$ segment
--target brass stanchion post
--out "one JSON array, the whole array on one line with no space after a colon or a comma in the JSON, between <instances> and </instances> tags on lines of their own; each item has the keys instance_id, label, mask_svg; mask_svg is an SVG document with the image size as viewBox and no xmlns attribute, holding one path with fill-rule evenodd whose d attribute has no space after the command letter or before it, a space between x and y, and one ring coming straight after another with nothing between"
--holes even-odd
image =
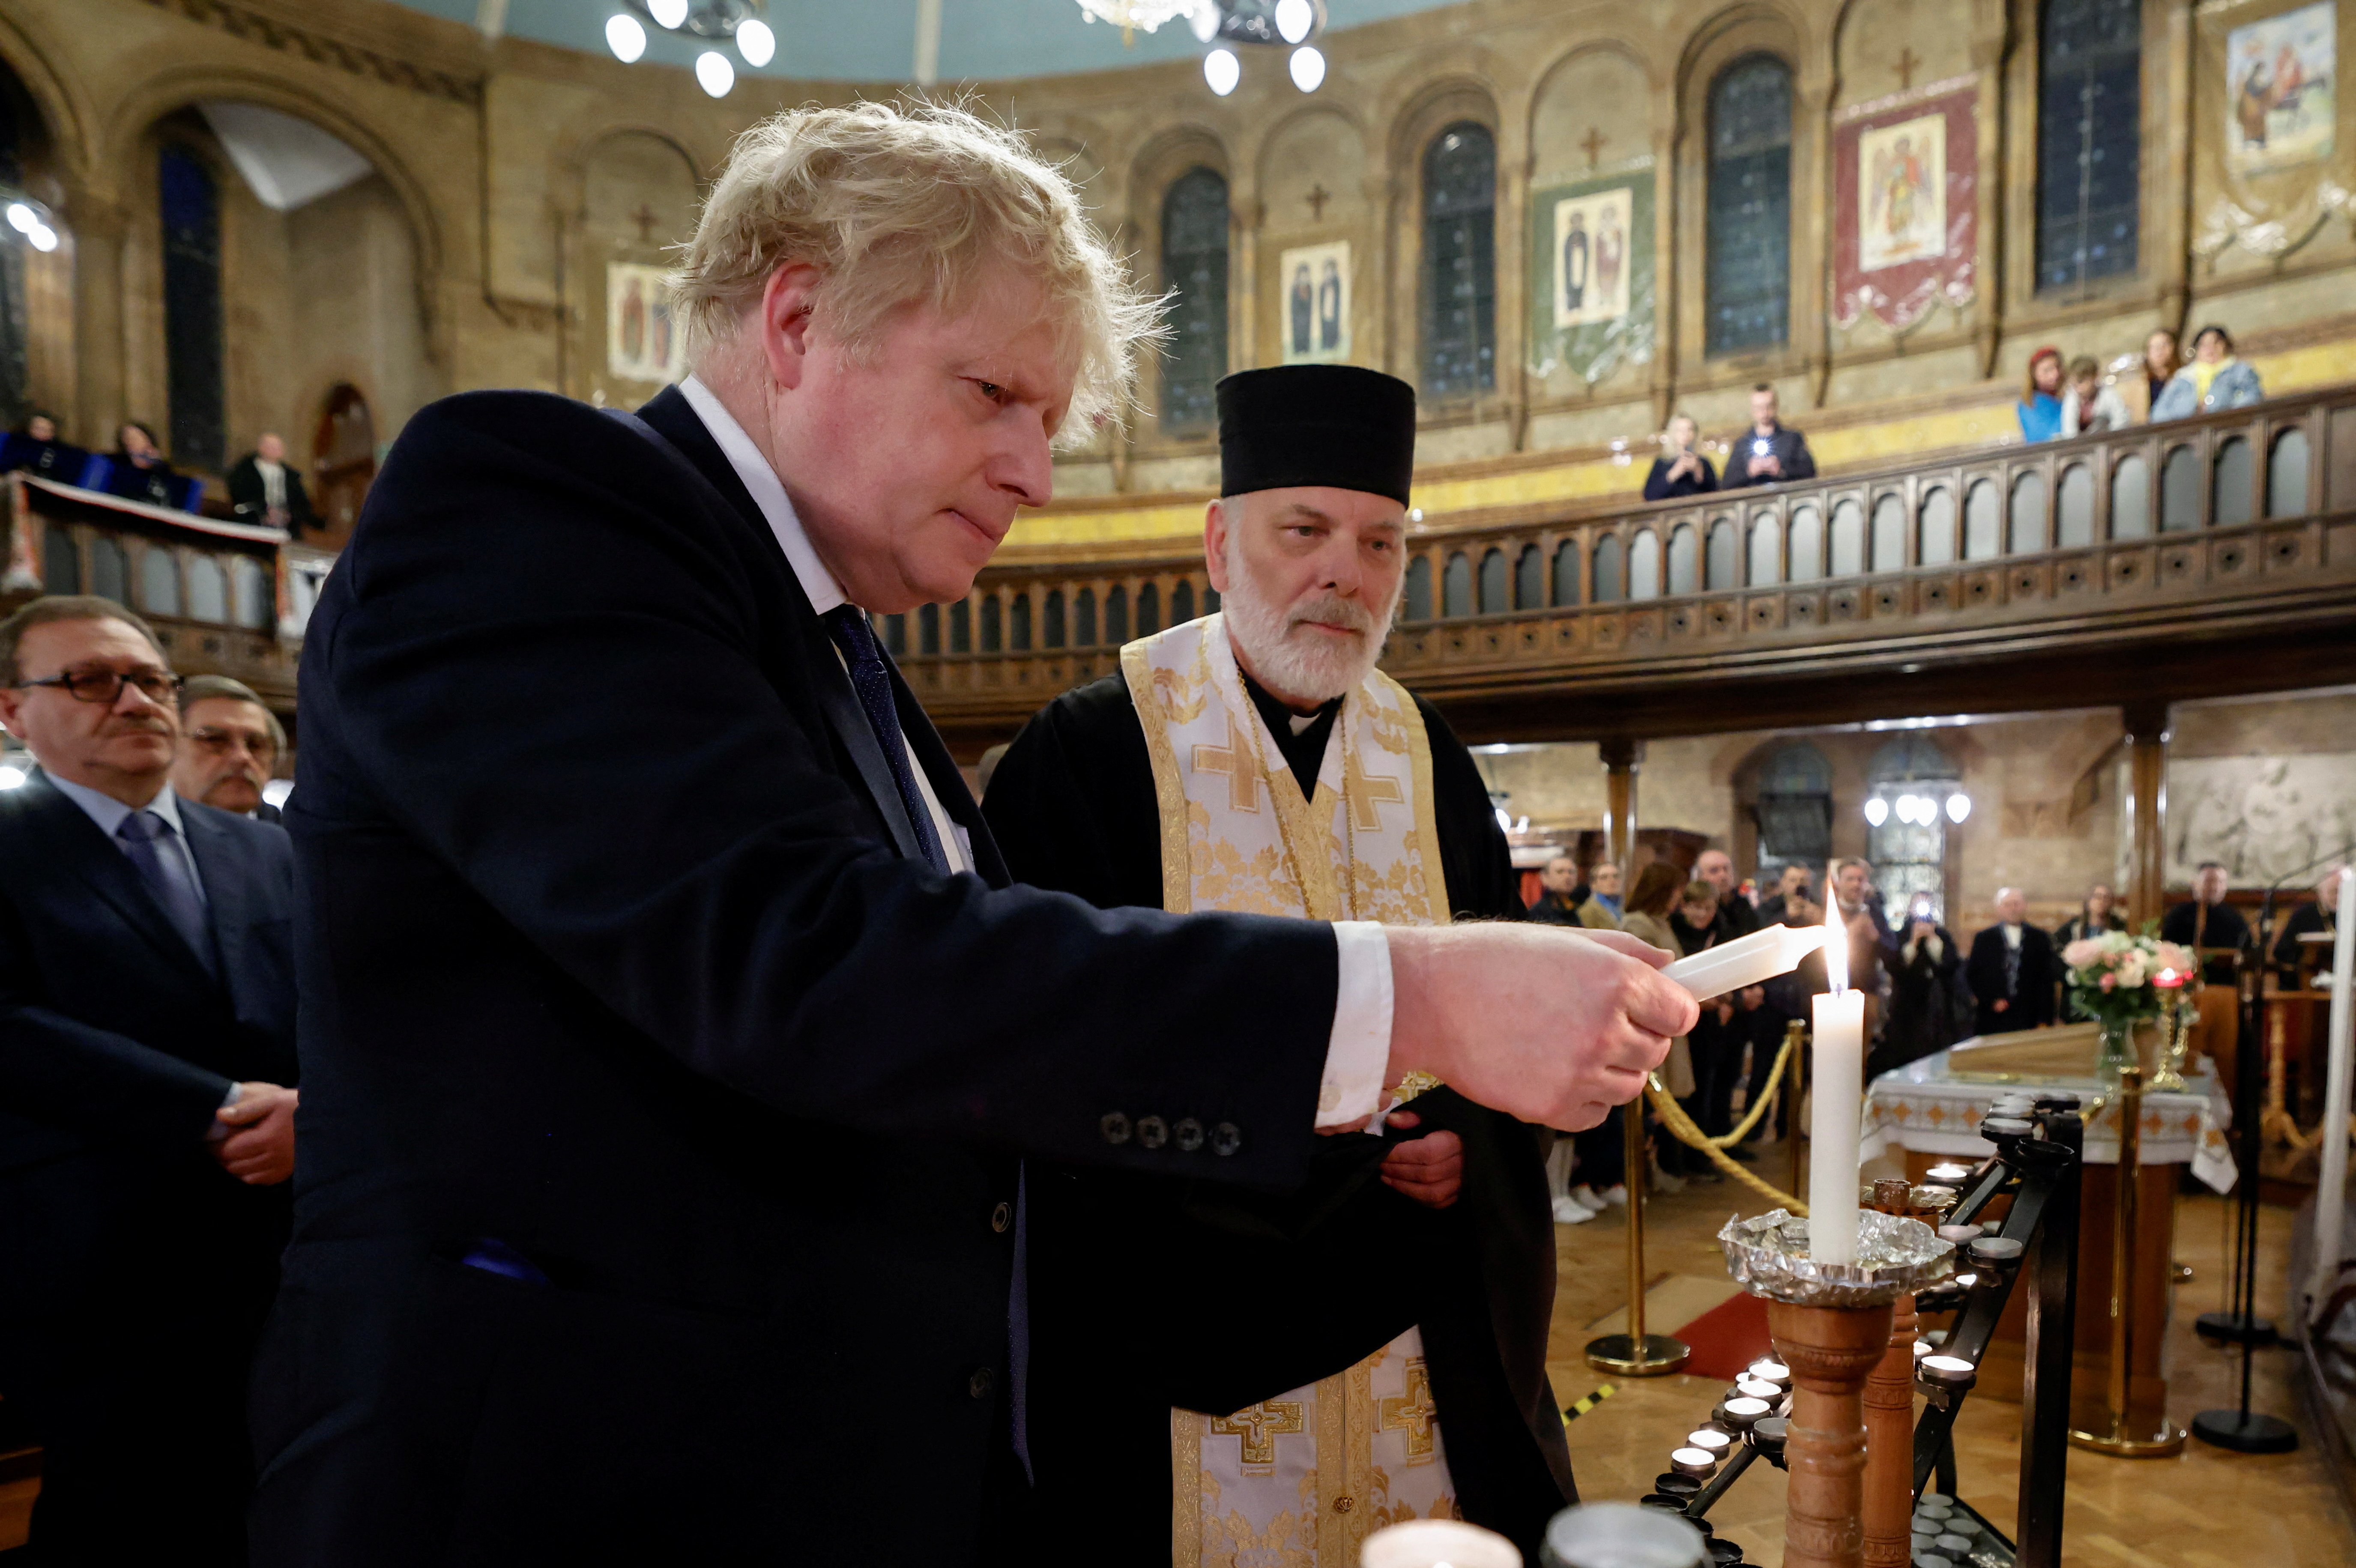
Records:
<instances>
[{"instance_id":1,"label":"brass stanchion post","mask_svg":"<svg viewBox=\"0 0 2356 1568\"><path fill-rule=\"evenodd\" d=\"M1649 1176L1643 1121L1644 1096L1641 1093L1623 1108L1624 1157L1623 1179L1627 1192L1628 1330L1623 1334L1601 1336L1589 1343L1584 1353L1590 1367L1627 1376L1658 1376L1681 1370L1692 1352L1687 1345L1670 1337L1647 1334L1644 1316L1644 1213Z\"/></svg>"},{"instance_id":2,"label":"brass stanchion post","mask_svg":"<svg viewBox=\"0 0 2356 1568\"><path fill-rule=\"evenodd\" d=\"M2106 1419L2101 1430L2071 1430L2072 1444L2113 1456L2152 1457L2172 1456L2182 1449L2187 1435L2160 1413L2156 1428L2137 1429L2129 1410L2132 1385L2134 1273L2137 1252L2142 1071L2131 1062L2120 1070L2116 1107L2119 1146L2111 1280L2108 1301L2110 1359Z\"/></svg>"},{"instance_id":3,"label":"brass stanchion post","mask_svg":"<svg viewBox=\"0 0 2356 1568\"><path fill-rule=\"evenodd\" d=\"M1790 1157L1791 1172L1789 1192L1804 1196L1807 1190L1804 1179L1802 1143L1802 1099L1806 1043L1806 1025L1800 1019L1792 1019L1787 1026L1785 1040L1790 1049L1787 1055L1784 1091L1786 1103L1783 1109Z\"/></svg>"}]
</instances>

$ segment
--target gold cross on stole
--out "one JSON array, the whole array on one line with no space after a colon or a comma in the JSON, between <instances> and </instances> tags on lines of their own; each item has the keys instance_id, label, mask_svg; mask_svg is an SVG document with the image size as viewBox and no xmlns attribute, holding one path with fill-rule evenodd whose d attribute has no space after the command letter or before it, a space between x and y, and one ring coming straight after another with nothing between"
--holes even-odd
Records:
<instances>
[{"instance_id":1,"label":"gold cross on stole","mask_svg":"<svg viewBox=\"0 0 2356 1568\"><path fill-rule=\"evenodd\" d=\"M1240 1436L1241 1460L1245 1466L1272 1466L1275 1462L1275 1437L1280 1435L1304 1433L1306 1429L1301 1402L1269 1401L1249 1406L1229 1416L1214 1418L1208 1425L1214 1435Z\"/></svg>"},{"instance_id":2,"label":"gold cross on stole","mask_svg":"<svg viewBox=\"0 0 2356 1568\"><path fill-rule=\"evenodd\" d=\"M1345 752L1344 795L1350 802L1355 825L1360 831L1378 831L1383 826L1377 803L1405 804L1404 791L1398 778L1385 775L1368 775L1362 770L1356 752Z\"/></svg>"},{"instance_id":3,"label":"gold cross on stole","mask_svg":"<svg viewBox=\"0 0 2356 1568\"><path fill-rule=\"evenodd\" d=\"M1234 810L1256 814L1258 810L1258 778L1251 763L1251 750L1248 738L1233 714L1228 715L1227 745L1220 747L1198 743L1192 748L1191 767L1199 773L1226 775L1229 781L1230 805Z\"/></svg>"},{"instance_id":4,"label":"gold cross on stole","mask_svg":"<svg viewBox=\"0 0 2356 1568\"><path fill-rule=\"evenodd\" d=\"M1405 1394L1382 1397L1378 1402L1378 1429L1404 1432L1408 1462L1413 1464L1427 1461L1433 1457L1437 1411L1430 1395L1427 1361L1423 1357L1408 1357L1405 1366Z\"/></svg>"}]
</instances>

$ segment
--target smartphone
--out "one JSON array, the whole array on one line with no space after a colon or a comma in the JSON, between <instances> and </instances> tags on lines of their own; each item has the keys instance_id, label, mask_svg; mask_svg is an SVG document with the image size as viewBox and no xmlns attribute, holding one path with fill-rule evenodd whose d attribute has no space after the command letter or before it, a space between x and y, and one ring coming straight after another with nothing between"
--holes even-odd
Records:
<instances>
[{"instance_id":1,"label":"smartphone","mask_svg":"<svg viewBox=\"0 0 2356 1568\"><path fill-rule=\"evenodd\" d=\"M1753 448L1754 455L1763 457L1770 455L1772 442L1764 437L1754 440Z\"/></svg>"},{"instance_id":2,"label":"smartphone","mask_svg":"<svg viewBox=\"0 0 2356 1568\"><path fill-rule=\"evenodd\" d=\"M1932 901L1927 894L1917 894L1912 901L1911 908L1911 917L1917 920L1931 920L1933 912Z\"/></svg>"}]
</instances>

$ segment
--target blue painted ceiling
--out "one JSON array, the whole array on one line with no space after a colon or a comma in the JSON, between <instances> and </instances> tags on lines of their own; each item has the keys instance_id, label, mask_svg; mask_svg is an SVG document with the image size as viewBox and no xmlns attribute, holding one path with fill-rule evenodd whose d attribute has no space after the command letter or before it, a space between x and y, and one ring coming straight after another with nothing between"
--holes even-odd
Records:
<instances>
[{"instance_id":1,"label":"blue painted ceiling","mask_svg":"<svg viewBox=\"0 0 2356 1568\"><path fill-rule=\"evenodd\" d=\"M1012 79L1111 69L1199 57L1204 49L1183 20L1163 25L1155 34L1136 33L1131 47L1124 47L1119 29L1085 20L1076 0L944 0L939 69L941 80ZM900 82L910 79L917 0L766 0L765 16L778 36L777 56L757 74L787 79ZM622 8L619 0L509 0L504 31L512 36L605 55L603 27L608 16ZM1456 0L1328 0L1329 31L1450 4ZM707 44L650 27L647 60L688 67ZM477 20L479 0L401 0L410 8L471 26ZM729 59L741 74L748 69L732 48ZM1248 56L1278 59L1275 50L1252 49Z\"/></svg>"}]
</instances>

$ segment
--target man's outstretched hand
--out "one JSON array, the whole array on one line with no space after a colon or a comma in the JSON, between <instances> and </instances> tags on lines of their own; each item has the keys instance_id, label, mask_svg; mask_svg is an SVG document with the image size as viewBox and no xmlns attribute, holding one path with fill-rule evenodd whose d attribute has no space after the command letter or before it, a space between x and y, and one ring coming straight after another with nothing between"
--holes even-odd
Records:
<instances>
[{"instance_id":1,"label":"man's outstretched hand","mask_svg":"<svg viewBox=\"0 0 2356 1568\"><path fill-rule=\"evenodd\" d=\"M1467 1098L1531 1123L1571 1131L1597 1125L1613 1105L1634 1100L1677 1036L1694 1028L1699 1008L1689 992L1657 973L1674 955L1622 933L1502 923L1387 930L1394 984L1393 1031L1387 1083L1417 1070L1430 1073Z\"/></svg>"}]
</instances>

